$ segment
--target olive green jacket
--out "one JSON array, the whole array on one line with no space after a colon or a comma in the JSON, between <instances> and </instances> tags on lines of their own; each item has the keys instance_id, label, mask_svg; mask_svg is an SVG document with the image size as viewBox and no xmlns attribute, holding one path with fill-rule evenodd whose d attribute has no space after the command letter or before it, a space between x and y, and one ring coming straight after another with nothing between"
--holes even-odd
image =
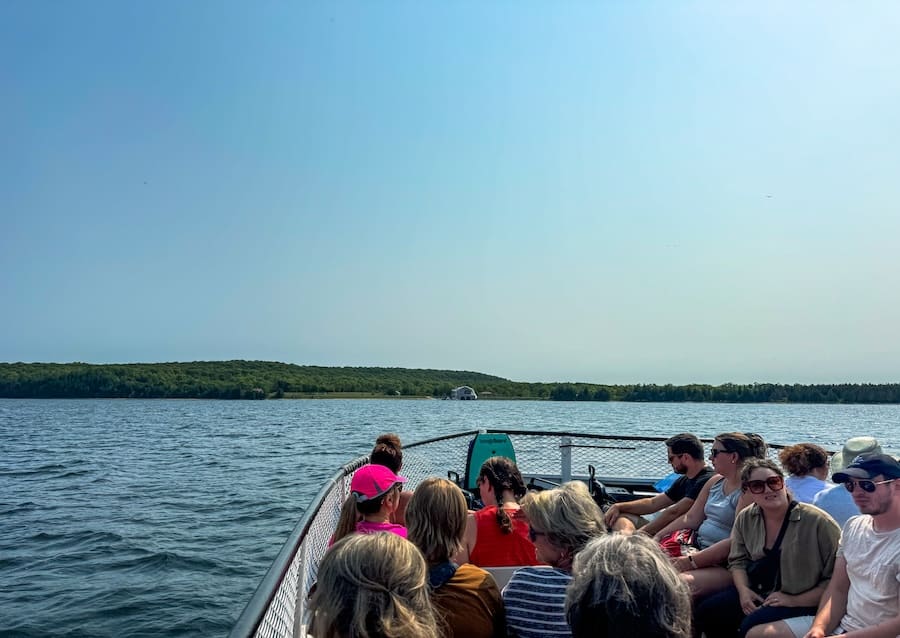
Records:
<instances>
[{"instance_id":1,"label":"olive green jacket","mask_svg":"<svg viewBox=\"0 0 900 638\"><path fill-rule=\"evenodd\" d=\"M788 526L781 545L781 559L780 590L787 594L795 595L803 593L830 579L833 572L841 531L832 517L815 506L799 502L791 511ZM737 513L731 536L731 548L728 560L729 570L746 569L750 562L762 558L765 539L765 524L762 513L755 503Z\"/></svg>"}]
</instances>

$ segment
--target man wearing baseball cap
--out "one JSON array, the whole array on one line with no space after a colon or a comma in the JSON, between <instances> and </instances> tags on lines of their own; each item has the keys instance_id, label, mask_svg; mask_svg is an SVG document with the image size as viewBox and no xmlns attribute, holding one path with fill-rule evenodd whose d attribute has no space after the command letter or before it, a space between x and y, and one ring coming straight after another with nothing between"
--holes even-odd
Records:
<instances>
[{"instance_id":1,"label":"man wearing baseball cap","mask_svg":"<svg viewBox=\"0 0 900 638\"><path fill-rule=\"evenodd\" d=\"M819 638L836 635L894 638L900 634L900 479L900 462L886 454L873 453L857 456L844 470L833 474L833 480L844 485L862 514L849 519L843 529L832 579L821 600L818 612L804 638Z\"/></svg>"},{"instance_id":2,"label":"man wearing baseball cap","mask_svg":"<svg viewBox=\"0 0 900 638\"><path fill-rule=\"evenodd\" d=\"M850 493L840 483L825 488L813 497L813 504L827 512L837 521L838 525L843 526L849 518L860 513ZM863 454L882 453L882 449L876 438L869 436L857 436L847 440L840 451L836 452L831 459L830 464L832 474L842 472L854 459Z\"/></svg>"}]
</instances>

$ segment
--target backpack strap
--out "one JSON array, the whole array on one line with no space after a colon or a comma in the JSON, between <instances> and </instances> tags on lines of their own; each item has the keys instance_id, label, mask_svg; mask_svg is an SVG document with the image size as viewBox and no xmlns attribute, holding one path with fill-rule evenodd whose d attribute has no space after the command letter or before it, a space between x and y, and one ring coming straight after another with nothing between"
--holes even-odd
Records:
<instances>
[{"instance_id":1,"label":"backpack strap","mask_svg":"<svg viewBox=\"0 0 900 638\"><path fill-rule=\"evenodd\" d=\"M778 535L770 551L773 552L779 551L781 545L788 526L791 513L794 508L798 505L797 501L792 500L789 504L789 506L785 515Z\"/></svg>"}]
</instances>

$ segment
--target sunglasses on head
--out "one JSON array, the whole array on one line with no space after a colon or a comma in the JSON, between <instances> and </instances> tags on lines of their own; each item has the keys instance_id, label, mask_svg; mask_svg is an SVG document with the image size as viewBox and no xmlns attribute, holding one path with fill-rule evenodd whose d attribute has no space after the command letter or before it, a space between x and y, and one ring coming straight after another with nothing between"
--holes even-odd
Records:
<instances>
[{"instance_id":1,"label":"sunglasses on head","mask_svg":"<svg viewBox=\"0 0 900 638\"><path fill-rule=\"evenodd\" d=\"M529 526L528 536L531 542L534 543L538 536L546 536L545 532L536 531L533 527Z\"/></svg>"},{"instance_id":2,"label":"sunglasses on head","mask_svg":"<svg viewBox=\"0 0 900 638\"><path fill-rule=\"evenodd\" d=\"M772 491L781 491L784 487L784 482L781 476L771 476L763 480L751 480L743 483L742 488L749 491L754 494L762 494L767 486Z\"/></svg>"},{"instance_id":3,"label":"sunglasses on head","mask_svg":"<svg viewBox=\"0 0 900 638\"><path fill-rule=\"evenodd\" d=\"M849 480L843 483L848 492L853 492L856 486L858 486L864 491L870 493L875 492L877 484L878 485L889 483L896 479L890 479L879 481L863 480L856 480L858 481Z\"/></svg>"}]
</instances>

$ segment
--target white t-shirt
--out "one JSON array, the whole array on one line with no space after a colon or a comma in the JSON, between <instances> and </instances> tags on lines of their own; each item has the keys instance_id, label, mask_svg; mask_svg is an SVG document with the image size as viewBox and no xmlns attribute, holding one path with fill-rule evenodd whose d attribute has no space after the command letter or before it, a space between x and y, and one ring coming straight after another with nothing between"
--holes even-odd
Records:
<instances>
[{"instance_id":1,"label":"white t-shirt","mask_svg":"<svg viewBox=\"0 0 900 638\"><path fill-rule=\"evenodd\" d=\"M874 531L870 514L851 517L844 526L837 555L845 557L850 583L847 602L847 611L840 624L840 628L848 632L876 625L900 615L900 529L887 532Z\"/></svg>"}]
</instances>

